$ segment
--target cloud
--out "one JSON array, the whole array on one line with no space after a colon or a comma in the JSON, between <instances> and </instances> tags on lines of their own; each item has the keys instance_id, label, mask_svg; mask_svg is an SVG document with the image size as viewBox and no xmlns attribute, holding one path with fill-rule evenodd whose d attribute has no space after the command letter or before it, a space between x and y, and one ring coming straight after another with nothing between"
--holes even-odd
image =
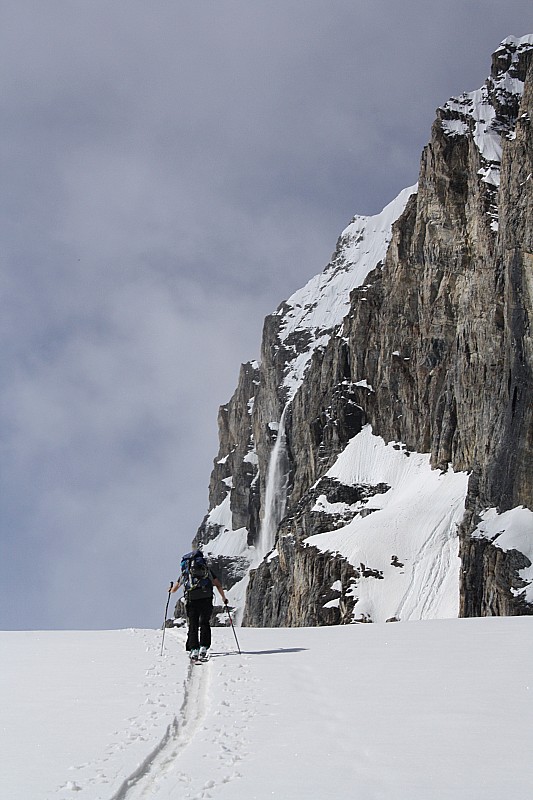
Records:
<instances>
[{"instance_id":1,"label":"cloud","mask_svg":"<svg viewBox=\"0 0 533 800\"><path fill-rule=\"evenodd\" d=\"M208 477L217 448L216 411L234 390L240 362L257 356L263 317L326 264L341 230L355 213L375 213L417 177L420 150L428 138L435 107L454 93L479 87L488 72L490 53L505 35L528 33L529 2L451 2L442 7L428 2L279 0L263 4L232 0L198 3L84 0L56 1L19 0L6 6L0 47L3 193L0 202L5 261L1 279L4 304L0 325L3 344L2 449L2 588L6 595L1 623L5 627L158 625L164 587L207 508Z\"/></svg>"}]
</instances>

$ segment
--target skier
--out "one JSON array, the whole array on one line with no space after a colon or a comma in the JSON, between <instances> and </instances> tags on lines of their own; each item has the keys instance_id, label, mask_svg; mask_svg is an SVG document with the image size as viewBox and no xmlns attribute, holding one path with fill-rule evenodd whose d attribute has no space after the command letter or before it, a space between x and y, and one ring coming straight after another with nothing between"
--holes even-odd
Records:
<instances>
[{"instance_id":1,"label":"skier","mask_svg":"<svg viewBox=\"0 0 533 800\"><path fill-rule=\"evenodd\" d=\"M209 566L200 550L196 550L183 556L181 564L181 575L171 589L172 594L183 586L186 605L186 612L189 626L186 646L192 661L204 661L208 659L208 651L211 645L211 633L210 620L213 608L213 588L215 586L226 607L228 603L221 582Z\"/></svg>"}]
</instances>

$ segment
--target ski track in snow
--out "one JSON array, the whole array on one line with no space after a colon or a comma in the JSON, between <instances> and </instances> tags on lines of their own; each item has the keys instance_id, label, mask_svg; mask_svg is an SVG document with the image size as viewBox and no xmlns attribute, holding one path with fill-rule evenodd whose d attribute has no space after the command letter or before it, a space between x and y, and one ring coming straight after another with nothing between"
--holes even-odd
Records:
<instances>
[{"instance_id":1,"label":"ski track in snow","mask_svg":"<svg viewBox=\"0 0 533 800\"><path fill-rule=\"evenodd\" d=\"M231 658L232 654L214 653L208 663L189 666L181 709L159 744L138 768L126 778L120 788L107 800L143 800L147 798L168 797L174 792L186 800L209 800L218 787L241 777L234 766L246 756L244 739L232 727L232 698L238 690L240 697L240 705L244 704L244 709L241 713L244 722L252 716L253 693L245 691L250 687L249 667L240 661L237 678L233 675L224 656ZM213 672L215 672L222 696L219 709L214 712L215 723L204 724L209 707L209 689ZM202 756L195 753L187 760L182 757L187 748L196 750L200 753L211 751L214 743L218 748L217 765L210 764L209 778L206 782L204 770L200 769ZM203 773L204 778L198 778L198 773Z\"/></svg>"},{"instance_id":2,"label":"ski track in snow","mask_svg":"<svg viewBox=\"0 0 533 800\"><path fill-rule=\"evenodd\" d=\"M197 731L205 715L209 677L208 664L206 664L207 669L201 669L194 665L190 665L187 678L185 682L184 700L178 716L169 727L165 735L159 744L138 768L123 783L110 800L135 800L143 798L157 796L159 786L168 776L176 771L176 760L183 748L187 746ZM187 781L188 775L178 773L178 780Z\"/></svg>"},{"instance_id":3,"label":"ski track in snow","mask_svg":"<svg viewBox=\"0 0 533 800\"><path fill-rule=\"evenodd\" d=\"M439 598L441 588L450 571L451 563L450 545L443 533L442 525L438 524L431 532L419 551L413 563L409 585L398 607L396 616L400 619L412 617L417 610L417 618L424 619L430 615L432 606L435 600ZM449 524L447 530L453 525L453 510L449 515Z\"/></svg>"},{"instance_id":4,"label":"ski track in snow","mask_svg":"<svg viewBox=\"0 0 533 800\"><path fill-rule=\"evenodd\" d=\"M146 692L146 698L135 714L124 719L125 728L117 727L113 734L113 740L106 748L100 758L73 765L69 769L73 773L72 777L59 785L56 790L59 800L75 797L83 798L89 796L98 800L122 800L130 797L129 791L150 768L151 763L175 740L178 729L178 718L174 718L166 727L165 733L159 743L143 758L143 750L154 735L154 729L165 723L173 696L164 685L164 672L176 669L176 652L172 654L167 665L163 666L159 657L160 644L151 631L130 630L123 633L139 638L146 652L155 659L146 669L144 682L138 685ZM142 760L138 767L124 780L124 762L129 763L130 770L133 762L129 752L130 748L136 750ZM179 719L188 706L187 701L191 693L187 678L184 683L183 701ZM167 646L175 650L178 640L169 642L170 634L167 638ZM110 797L107 793L119 781L123 781ZM112 697L107 698L112 704Z\"/></svg>"}]
</instances>

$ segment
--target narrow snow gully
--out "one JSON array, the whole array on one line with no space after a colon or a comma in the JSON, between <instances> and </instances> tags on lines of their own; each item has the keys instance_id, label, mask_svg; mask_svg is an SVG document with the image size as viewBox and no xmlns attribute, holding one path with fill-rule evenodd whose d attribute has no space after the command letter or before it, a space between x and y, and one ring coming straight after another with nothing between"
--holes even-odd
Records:
<instances>
[{"instance_id":1,"label":"narrow snow gully","mask_svg":"<svg viewBox=\"0 0 533 800\"><path fill-rule=\"evenodd\" d=\"M125 779L120 787L109 800L138 800L157 797L167 780L172 778L176 785L187 783L189 779L189 774L180 772L178 758L182 751L190 744L201 725L206 713L211 664L207 663L202 665L190 665L184 685L184 698L180 711L168 728L165 735L159 744L147 757L132 774Z\"/></svg>"}]
</instances>

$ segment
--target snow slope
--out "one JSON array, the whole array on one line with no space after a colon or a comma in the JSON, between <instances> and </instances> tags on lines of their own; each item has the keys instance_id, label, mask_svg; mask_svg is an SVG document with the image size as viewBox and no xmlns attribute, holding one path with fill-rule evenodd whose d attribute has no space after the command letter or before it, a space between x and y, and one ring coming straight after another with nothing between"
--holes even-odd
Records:
<instances>
[{"instance_id":1,"label":"snow slope","mask_svg":"<svg viewBox=\"0 0 533 800\"><path fill-rule=\"evenodd\" d=\"M356 515L345 526L307 538L306 543L325 551L340 553L361 572L361 577L353 584L352 593L358 598L353 612L356 619L384 622L392 616L402 621L432 618L457 617L459 612L459 560L457 527L463 516L469 474L448 469L445 473L431 469L429 455L406 451L405 446L393 442L386 444L382 438L373 434L370 425L366 425L361 432L350 441L326 475L347 486L385 484L390 487L385 493L376 494L363 507L351 509ZM325 497L318 497L316 511L335 515L344 509L328 507ZM365 575L361 565L381 575Z\"/></svg>"},{"instance_id":2,"label":"snow slope","mask_svg":"<svg viewBox=\"0 0 533 800\"><path fill-rule=\"evenodd\" d=\"M304 287L298 290L285 301L275 315L282 317L278 338L286 346L294 334L306 334L306 346L299 345L292 356L288 355L283 384L288 391L287 399L292 399L300 386L315 349L326 345L332 333L342 322L350 307L350 292L362 284L367 275L384 259L392 237L392 225L402 214L411 195L417 191L417 184L405 189L378 214L373 216L355 216L348 227L341 234L334 257L324 271L310 279Z\"/></svg>"},{"instance_id":3,"label":"snow slope","mask_svg":"<svg viewBox=\"0 0 533 800\"><path fill-rule=\"evenodd\" d=\"M161 661L159 656L162 632L127 630L96 632L0 632L1 683L0 687L2 768L0 778L0 796L3 800L76 797L109 798L164 737L183 698L183 681L175 678L185 674L188 663L184 653L175 648Z\"/></svg>"},{"instance_id":4,"label":"snow slope","mask_svg":"<svg viewBox=\"0 0 533 800\"><path fill-rule=\"evenodd\" d=\"M64 632L0 633L2 667L0 744L3 766L0 776L0 798L6 800L137 800L141 798L243 800L360 797L370 800L493 800L529 796L533 778L531 735L533 727L533 617L513 617L306 629L239 629L242 657L235 653L230 630L214 630L214 655L208 664L190 667L185 658L182 630L167 630L164 656L159 655L162 631Z\"/></svg>"}]
</instances>

